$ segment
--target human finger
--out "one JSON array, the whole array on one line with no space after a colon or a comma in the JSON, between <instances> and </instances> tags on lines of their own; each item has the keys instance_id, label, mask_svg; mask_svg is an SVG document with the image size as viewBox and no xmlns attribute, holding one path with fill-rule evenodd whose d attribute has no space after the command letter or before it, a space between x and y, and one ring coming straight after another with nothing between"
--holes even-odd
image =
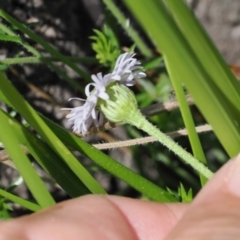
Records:
<instances>
[{"instance_id":1,"label":"human finger","mask_svg":"<svg viewBox=\"0 0 240 240\"><path fill-rule=\"evenodd\" d=\"M240 222L240 154L233 160L231 160L221 168L209 182L200 192L193 202L189 207L180 220L166 238L166 240L185 239L196 239L194 240L203 239L240 239L240 230L239 226Z\"/></svg>"},{"instance_id":2,"label":"human finger","mask_svg":"<svg viewBox=\"0 0 240 240\"><path fill-rule=\"evenodd\" d=\"M4 239L33 240L49 240L67 239L69 240L82 239L86 240L91 239L129 239L127 240L144 239L152 240L157 239L163 239L166 235L176 223L185 210L186 205L176 204L163 204L152 202L121 197L97 195L89 195L60 203L50 208L28 216L1 223L0 228L1 235Z\"/></svg>"}]
</instances>

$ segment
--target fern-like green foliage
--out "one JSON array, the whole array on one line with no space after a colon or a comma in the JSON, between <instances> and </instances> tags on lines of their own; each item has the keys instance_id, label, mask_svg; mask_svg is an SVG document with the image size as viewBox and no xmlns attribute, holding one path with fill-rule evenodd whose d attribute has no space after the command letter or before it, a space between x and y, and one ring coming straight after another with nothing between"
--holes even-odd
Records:
<instances>
[{"instance_id":1,"label":"fern-like green foliage","mask_svg":"<svg viewBox=\"0 0 240 240\"><path fill-rule=\"evenodd\" d=\"M111 67L114 62L119 55L120 54L120 50L119 43L113 31L106 25L105 24L102 32L96 29L92 30L94 31L96 35L89 38L93 40L92 47L93 49L96 53L96 57L100 63L107 67Z\"/></svg>"}]
</instances>

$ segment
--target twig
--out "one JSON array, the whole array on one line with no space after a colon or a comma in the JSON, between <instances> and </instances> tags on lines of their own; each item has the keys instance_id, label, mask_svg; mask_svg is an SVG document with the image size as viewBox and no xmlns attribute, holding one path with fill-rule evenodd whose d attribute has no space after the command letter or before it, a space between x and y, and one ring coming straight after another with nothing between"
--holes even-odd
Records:
<instances>
[{"instance_id":1,"label":"twig","mask_svg":"<svg viewBox=\"0 0 240 240\"><path fill-rule=\"evenodd\" d=\"M94 148L95 147L102 150L105 149L111 149L125 147L143 144L147 144L146 143L158 141L156 138L152 137L146 137L142 138L134 139L129 140L112 142L111 143L93 144ZM167 135L173 138L181 136L185 136L188 135L187 130L185 129L176 131L168 133L167 134ZM211 131L212 129L213 128L209 125L207 124L205 125L196 127L196 131L199 133Z\"/></svg>"},{"instance_id":2,"label":"twig","mask_svg":"<svg viewBox=\"0 0 240 240\"><path fill-rule=\"evenodd\" d=\"M130 139L132 140L119 141L108 143L97 144L93 144L93 146L99 149L106 149L119 148L136 145L143 144L156 141L157 140L153 137L144 137L146 138ZM181 136L185 136L188 134L186 129L181 129L183 130L180 130L168 133L166 134L173 138ZM210 125L206 124L205 125L196 127L196 131L199 133L207 132L212 130L212 128ZM10 160L9 156L5 150L1 150L3 151L0 151L0 163L4 161ZM28 149L25 147L23 147L24 152L27 154L29 153Z\"/></svg>"}]
</instances>

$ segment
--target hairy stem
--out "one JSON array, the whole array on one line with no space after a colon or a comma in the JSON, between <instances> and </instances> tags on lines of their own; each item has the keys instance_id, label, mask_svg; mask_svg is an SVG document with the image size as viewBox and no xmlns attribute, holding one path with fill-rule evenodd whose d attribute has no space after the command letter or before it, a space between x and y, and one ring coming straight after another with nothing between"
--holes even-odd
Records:
<instances>
[{"instance_id":1,"label":"hairy stem","mask_svg":"<svg viewBox=\"0 0 240 240\"><path fill-rule=\"evenodd\" d=\"M175 142L168 136L162 132L157 128L150 123L140 112L141 111L134 111L134 112L127 120L126 118L126 123L128 123L135 126L140 129L146 132L150 135L153 136L160 142L165 146L167 147L188 164L208 179L210 179L213 175L213 173L203 164L189 153L186 151L179 145Z\"/></svg>"}]
</instances>

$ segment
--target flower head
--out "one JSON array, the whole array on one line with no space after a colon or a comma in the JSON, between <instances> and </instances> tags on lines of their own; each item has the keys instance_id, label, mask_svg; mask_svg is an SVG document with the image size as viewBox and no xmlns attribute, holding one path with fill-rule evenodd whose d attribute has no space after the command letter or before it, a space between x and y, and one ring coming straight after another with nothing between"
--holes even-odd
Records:
<instances>
[{"instance_id":1,"label":"flower head","mask_svg":"<svg viewBox=\"0 0 240 240\"><path fill-rule=\"evenodd\" d=\"M95 97L90 96L84 104L84 105L78 107L72 108L64 108L60 110L71 110L71 111L66 117L71 125L73 125L73 132L80 133L84 135L86 134L89 128L93 125L97 127L103 123L99 120L101 119L99 115L101 114L100 112L95 109L96 104L95 101ZM80 99L76 98L76 99L81 100L83 99ZM68 99L70 100L74 99L72 98L73 99Z\"/></svg>"},{"instance_id":2,"label":"flower head","mask_svg":"<svg viewBox=\"0 0 240 240\"><path fill-rule=\"evenodd\" d=\"M102 73L99 73L91 76L93 83L90 83L86 86L85 91L87 98L83 106L72 108L65 108L61 110L72 110L66 117L71 125L73 125L73 131L85 135L90 127L94 126L97 127L102 124L103 120L103 114L96 109L99 100L106 101L110 98L107 92L107 87L112 83L117 82L124 85L129 86L133 86L135 78L141 78L146 76L140 63L137 59L134 58L135 53L124 53L119 56L116 62L115 67L112 73L103 76ZM82 101L84 99L75 98ZM92 86L94 88L91 90ZM72 100L72 98L68 100Z\"/></svg>"},{"instance_id":3,"label":"flower head","mask_svg":"<svg viewBox=\"0 0 240 240\"><path fill-rule=\"evenodd\" d=\"M147 75L143 72L143 68L140 64L142 63L135 58L134 59L135 54L133 53L124 53L119 56L116 62L115 67L112 74L112 79L114 79L127 86L131 86L135 84L134 79L138 78L142 78L146 76Z\"/></svg>"}]
</instances>

